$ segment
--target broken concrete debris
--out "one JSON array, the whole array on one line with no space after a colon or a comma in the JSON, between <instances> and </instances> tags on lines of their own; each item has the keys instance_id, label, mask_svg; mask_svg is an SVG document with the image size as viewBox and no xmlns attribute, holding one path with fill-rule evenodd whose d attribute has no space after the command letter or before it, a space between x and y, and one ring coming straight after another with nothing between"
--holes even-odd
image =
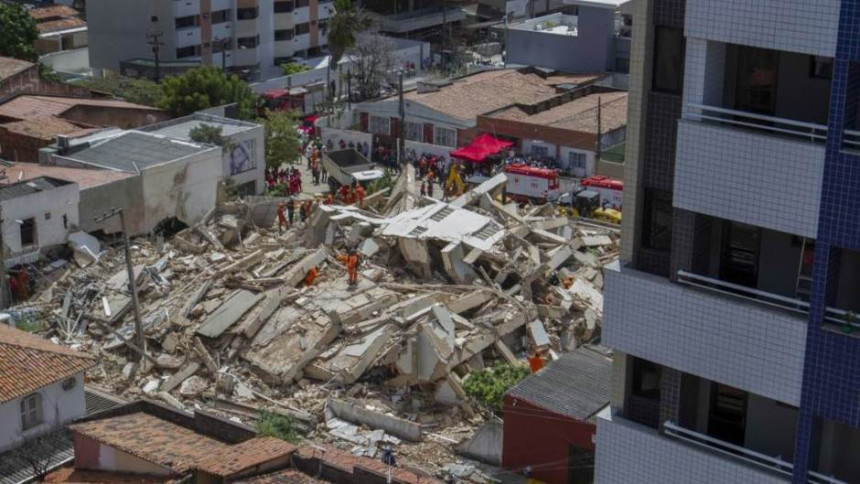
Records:
<instances>
[{"instance_id":1,"label":"broken concrete debris","mask_svg":"<svg viewBox=\"0 0 860 484\"><path fill-rule=\"evenodd\" d=\"M155 243L138 238L131 253L139 290L148 365L137 365L131 301L122 251L82 236L75 239L75 263L54 271L41 282L39 302L12 310L11 315L34 311L54 323L48 331L65 343L102 355L100 365L87 376L95 382L129 398L147 395L178 407L204 406L235 420L254 421L263 409L290 417L312 439L343 444L351 452L374 457L379 444L397 445L399 456L441 476L457 445L474 436L488 415L467 398L462 385L471 372L502 361L522 365L530 347L553 356L599 337L602 312L602 267L617 258L618 234L614 229L557 216L551 206L523 206L499 201L505 179L495 177L448 204L415 194L413 169L406 168L389 194L366 199L365 208L318 204L307 221L298 221L282 234L263 216L277 200L223 204L197 224ZM350 285L340 256L354 250L360 254L360 280ZM476 475L465 465L448 465L447 473L465 476Z\"/></svg>"}]
</instances>

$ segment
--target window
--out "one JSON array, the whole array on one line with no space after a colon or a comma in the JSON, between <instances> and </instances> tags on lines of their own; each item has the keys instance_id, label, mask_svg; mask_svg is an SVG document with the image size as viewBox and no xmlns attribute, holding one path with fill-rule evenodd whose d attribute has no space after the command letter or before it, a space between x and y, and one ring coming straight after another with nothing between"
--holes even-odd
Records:
<instances>
[{"instance_id":1,"label":"window","mask_svg":"<svg viewBox=\"0 0 860 484\"><path fill-rule=\"evenodd\" d=\"M297 24L295 27L295 35L309 34L309 30L310 24L306 22L306 23Z\"/></svg>"},{"instance_id":2,"label":"window","mask_svg":"<svg viewBox=\"0 0 860 484\"><path fill-rule=\"evenodd\" d=\"M385 117L375 116L370 116L369 127L370 132L374 134L389 135L390 133L390 122L389 118Z\"/></svg>"},{"instance_id":3,"label":"window","mask_svg":"<svg viewBox=\"0 0 860 484\"><path fill-rule=\"evenodd\" d=\"M285 29L283 30L276 30L274 34L274 41L280 41L291 40L293 37L293 29Z\"/></svg>"},{"instance_id":4,"label":"window","mask_svg":"<svg viewBox=\"0 0 860 484\"><path fill-rule=\"evenodd\" d=\"M158 22L158 16L151 16L150 20L152 21L150 22L156 23L154 22Z\"/></svg>"},{"instance_id":5,"label":"window","mask_svg":"<svg viewBox=\"0 0 860 484\"><path fill-rule=\"evenodd\" d=\"M569 169L572 171L577 169L582 170L586 170L587 156L585 153L579 152L570 151L568 154Z\"/></svg>"},{"instance_id":6,"label":"window","mask_svg":"<svg viewBox=\"0 0 860 484\"><path fill-rule=\"evenodd\" d=\"M615 72L624 74L629 73L629 58L624 58L619 57L615 59Z\"/></svg>"},{"instance_id":7,"label":"window","mask_svg":"<svg viewBox=\"0 0 860 484\"><path fill-rule=\"evenodd\" d=\"M663 27L657 27L656 32L654 58L653 90L675 94L681 94L683 83L685 56L685 42L682 30Z\"/></svg>"},{"instance_id":8,"label":"window","mask_svg":"<svg viewBox=\"0 0 860 484\"><path fill-rule=\"evenodd\" d=\"M632 394L640 397L644 397L653 400L659 400L661 391L661 367L652 362L638 358L635 358L633 362L633 375Z\"/></svg>"},{"instance_id":9,"label":"window","mask_svg":"<svg viewBox=\"0 0 860 484\"><path fill-rule=\"evenodd\" d=\"M822 79L831 79L833 72L833 60L834 59L822 56L810 56L810 77Z\"/></svg>"},{"instance_id":10,"label":"window","mask_svg":"<svg viewBox=\"0 0 860 484\"><path fill-rule=\"evenodd\" d=\"M43 422L42 401L42 397L40 393L33 393L23 398L20 403L22 429L27 430L37 426Z\"/></svg>"},{"instance_id":11,"label":"window","mask_svg":"<svg viewBox=\"0 0 860 484\"><path fill-rule=\"evenodd\" d=\"M328 22L325 20L320 20L318 24L319 35L323 36L326 34L328 26Z\"/></svg>"},{"instance_id":12,"label":"window","mask_svg":"<svg viewBox=\"0 0 860 484\"><path fill-rule=\"evenodd\" d=\"M20 236L21 246L24 247L28 246L35 245L36 240L35 225L35 218L29 218L23 220L20 224Z\"/></svg>"},{"instance_id":13,"label":"window","mask_svg":"<svg viewBox=\"0 0 860 484\"><path fill-rule=\"evenodd\" d=\"M237 48L244 48L248 49L255 48L259 45L259 36L255 36L251 37L242 37L237 39Z\"/></svg>"},{"instance_id":14,"label":"window","mask_svg":"<svg viewBox=\"0 0 860 484\"><path fill-rule=\"evenodd\" d=\"M309 7L309 0L296 0L295 4L297 8Z\"/></svg>"},{"instance_id":15,"label":"window","mask_svg":"<svg viewBox=\"0 0 860 484\"><path fill-rule=\"evenodd\" d=\"M46 220L50 220L51 218L51 214L50 212L46 212L45 214L44 212L44 219Z\"/></svg>"},{"instance_id":16,"label":"window","mask_svg":"<svg viewBox=\"0 0 860 484\"><path fill-rule=\"evenodd\" d=\"M237 20L249 20L256 19L258 15L257 8L251 7L253 8L243 8L237 9Z\"/></svg>"},{"instance_id":17,"label":"window","mask_svg":"<svg viewBox=\"0 0 860 484\"><path fill-rule=\"evenodd\" d=\"M192 15L192 16L179 17L175 19L175 28L178 29L192 27L198 25L197 16Z\"/></svg>"},{"instance_id":18,"label":"window","mask_svg":"<svg viewBox=\"0 0 860 484\"><path fill-rule=\"evenodd\" d=\"M406 136L407 140L421 142L423 141L423 124L421 123L407 122L407 129Z\"/></svg>"},{"instance_id":19,"label":"window","mask_svg":"<svg viewBox=\"0 0 860 484\"><path fill-rule=\"evenodd\" d=\"M292 0L287 1L274 2L274 13L285 13L293 11L293 4Z\"/></svg>"},{"instance_id":20,"label":"window","mask_svg":"<svg viewBox=\"0 0 860 484\"><path fill-rule=\"evenodd\" d=\"M62 218L63 220L63 225L64 229L68 229L68 217L65 213Z\"/></svg>"},{"instance_id":21,"label":"window","mask_svg":"<svg viewBox=\"0 0 860 484\"><path fill-rule=\"evenodd\" d=\"M434 144L451 147L456 147L456 130L444 128L436 127L434 129Z\"/></svg>"},{"instance_id":22,"label":"window","mask_svg":"<svg viewBox=\"0 0 860 484\"><path fill-rule=\"evenodd\" d=\"M231 20L230 10L222 10L216 11L211 13L211 24L218 24L228 22Z\"/></svg>"},{"instance_id":23,"label":"window","mask_svg":"<svg viewBox=\"0 0 860 484\"><path fill-rule=\"evenodd\" d=\"M549 156L549 147L537 144L533 144L531 147L532 156L539 158L545 158Z\"/></svg>"},{"instance_id":24,"label":"window","mask_svg":"<svg viewBox=\"0 0 860 484\"><path fill-rule=\"evenodd\" d=\"M672 202L671 193L667 191L651 189L646 189L644 196L644 205L645 209L644 214L642 238L642 245L647 248L661 250L669 250L671 246L672 220Z\"/></svg>"},{"instance_id":25,"label":"window","mask_svg":"<svg viewBox=\"0 0 860 484\"><path fill-rule=\"evenodd\" d=\"M224 38L226 39L216 40L212 42L212 53L220 53L225 50L229 50L228 51L232 49L232 38Z\"/></svg>"},{"instance_id":26,"label":"window","mask_svg":"<svg viewBox=\"0 0 860 484\"><path fill-rule=\"evenodd\" d=\"M176 57L179 58L192 57L200 54L199 53L200 45L196 46L190 46L176 49Z\"/></svg>"}]
</instances>

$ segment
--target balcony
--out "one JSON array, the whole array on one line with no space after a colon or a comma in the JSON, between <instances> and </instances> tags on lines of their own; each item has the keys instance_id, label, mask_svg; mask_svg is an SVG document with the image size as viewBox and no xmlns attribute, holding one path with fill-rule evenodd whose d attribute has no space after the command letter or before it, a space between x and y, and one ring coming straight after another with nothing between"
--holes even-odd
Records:
<instances>
[{"instance_id":1,"label":"balcony","mask_svg":"<svg viewBox=\"0 0 860 484\"><path fill-rule=\"evenodd\" d=\"M310 7L300 7L293 10L292 14L293 18L293 22L296 24L306 23L310 21Z\"/></svg>"},{"instance_id":2,"label":"balcony","mask_svg":"<svg viewBox=\"0 0 860 484\"><path fill-rule=\"evenodd\" d=\"M226 23L214 24L212 27L212 40L233 39L233 30L231 22L224 22Z\"/></svg>"},{"instance_id":3,"label":"balcony","mask_svg":"<svg viewBox=\"0 0 860 484\"><path fill-rule=\"evenodd\" d=\"M310 34L302 34L300 35L296 35L293 39L293 50L296 51L306 50L306 49L310 48Z\"/></svg>"},{"instance_id":4,"label":"balcony","mask_svg":"<svg viewBox=\"0 0 860 484\"><path fill-rule=\"evenodd\" d=\"M173 0L173 16L176 18L184 17L194 15L198 15L201 13L200 0Z\"/></svg>"},{"instance_id":5,"label":"balcony","mask_svg":"<svg viewBox=\"0 0 860 484\"><path fill-rule=\"evenodd\" d=\"M292 11L287 13L274 13L274 30L279 30L290 29L294 28L296 23Z\"/></svg>"},{"instance_id":6,"label":"balcony","mask_svg":"<svg viewBox=\"0 0 860 484\"><path fill-rule=\"evenodd\" d=\"M440 26L444 23L458 22L464 20L466 16L465 12L461 9L457 8L451 8L444 10L440 7L423 9L386 16L380 19L380 30L391 33L400 34L428 28Z\"/></svg>"},{"instance_id":7,"label":"balcony","mask_svg":"<svg viewBox=\"0 0 860 484\"><path fill-rule=\"evenodd\" d=\"M258 64L260 60L259 57L259 48L238 48L233 51L233 66L254 66Z\"/></svg>"},{"instance_id":8,"label":"balcony","mask_svg":"<svg viewBox=\"0 0 860 484\"><path fill-rule=\"evenodd\" d=\"M254 36L258 34L258 20L255 18L251 19L243 20L238 20L235 22L234 35L237 37L245 37Z\"/></svg>"},{"instance_id":9,"label":"balcony","mask_svg":"<svg viewBox=\"0 0 860 484\"><path fill-rule=\"evenodd\" d=\"M806 318L802 311L777 309L754 300L705 287L672 283L667 279L623 267L619 270L605 270L603 343L622 352L688 373L717 381L795 406L799 405L806 340Z\"/></svg>"},{"instance_id":10,"label":"balcony","mask_svg":"<svg viewBox=\"0 0 860 484\"><path fill-rule=\"evenodd\" d=\"M319 20L324 20L330 18L334 16L335 11L334 2L328 2L324 3L320 2L318 8L318 16Z\"/></svg>"},{"instance_id":11,"label":"balcony","mask_svg":"<svg viewBox=\"0 0 860 484\"><path fill-rule=\"evenodd\" d=\"M215 12L223 10L231 10L233 6L233 0L210 0L210 11Z\"/></svg>"},{"instance_id":12,"label":"balcony","mask_svg":"<svg viewBox=\"0 0 860 484\"><path fill-rule=\"evenodd\" d=\"M782 2L771 0L688 0L686 7L686 25L687 37L782 50L801 52L812 55L835 56L841 0L796 0L791 2L790 7Z\"/></svg>"},{"instance_id":13,"label":"balcony","mask_svg":"<svg viewBox=\"0 0 860 484\"><path fill-rule=\"evenodd\" d=\"M728 483L787 484L791 479L783 473L774 472L751 465L743 460L718 451L690 444L677 438L660 435L657 431L625 419L617 414L610 417L599 416L597 420L596 481L602 484L626 484L636 482L653 482L678 483L697 482Z\"/></svg>"}]
</instances>

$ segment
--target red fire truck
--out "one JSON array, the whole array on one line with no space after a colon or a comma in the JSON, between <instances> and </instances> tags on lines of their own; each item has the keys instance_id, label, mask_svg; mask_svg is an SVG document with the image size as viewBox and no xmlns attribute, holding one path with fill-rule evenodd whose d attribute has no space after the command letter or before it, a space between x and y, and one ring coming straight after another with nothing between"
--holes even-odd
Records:
<instances>
[{"instance_id":1,"label":"red fire truck","mask_svg":"<svg viewBox=\"0 0 860 484\"><path fill-rule=\"evenodd\" d=\"M258 116L265 116L266 110L275 111L296 111L303 114L305 110L304 101L308 90L304 88L298 87L287 89L274 89L267 91L260 96L260 103L258 107Z\"/></svg>"},{"instance_id":2,"label":"red fire truck","mask_svg":"<svg viewBox=\"0 0 860 484\"><path fill-rule=\"evenodd\" d=\"M623 194L624 182L620 180L614 179L604 176L594 176L581 180L580 185L596 192L600 194L600 207L604 206L618 210L621 210L623 201Z\"/></svg>"},{"instance_id":3,"label":"red fire truck","mask_svg":"<svg viewBox=\"0 0 860 484\"><path fill-rule=\"evenodd\" d=\"M506 190L507 196L513 199L525 201L529 199L542 203L552 198L561 190L558 171L553 169L533 167L525 164L510 164L505 167L505 172L508 179Z\"/></svg>"}]
</instances>

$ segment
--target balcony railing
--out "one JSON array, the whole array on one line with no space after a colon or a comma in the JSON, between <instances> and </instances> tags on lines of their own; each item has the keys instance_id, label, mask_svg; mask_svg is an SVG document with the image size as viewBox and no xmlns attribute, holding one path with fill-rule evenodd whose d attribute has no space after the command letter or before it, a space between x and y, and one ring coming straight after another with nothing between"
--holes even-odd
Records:
<instances>
[{"instance_id":1,"label":"balcony railing","mask_svg":"<svg viewBox=\"0 0 860 484\"><path fill-rule=\"evenodd\" d=\"M850 130L845 130L843 133L843 149L856 151L860 151L860 131Z\"/></svg>"},{"instance_id":2,"label":"balcony railing","mask_svg":"<svg viewBox=\"0 0 860 484\"><path fill-rule=\"evenodd\" d=\"M751 130L803 140L815 143L826 143L828 127L823 125L775 117L705 105L689 103L688 107L699 112L690 112L687 117L699 121L713 123L725 126Z\"/></svg>"},{"instance_id":3,"label":"balcony railing","mask_svg":"<svg viewBox=\"0 0 860 484\"><path fill-rule=\"evenodd\" d=\"M778 457L773 457L702 434L679 426L668 420L664 424L664 434L699 447L724 454L757 466L762 467L783 475L791 476L793 471L793 464L785 461ZM808 482L818 484L848 484L840 480L810 471L808 475Z\"/></svg>"},{"instance_id":4,"label":"balcony railing","mask_svg":"<svg viewBox=\"0 0 860 484\"><path fill-rule=\"evenodd\" d=\"M787 297L753 288L731 283L724 281L680 270L677 273L677 281L683 284L739 298L756 303L770 306L789 311L808 315L810 307L809 303L800 299ZM828 322L841 325L849 324L856 329L860 329L860 316L855 316L853 312L827 307L825 318Z\"/></svg>"}]
</instances>

